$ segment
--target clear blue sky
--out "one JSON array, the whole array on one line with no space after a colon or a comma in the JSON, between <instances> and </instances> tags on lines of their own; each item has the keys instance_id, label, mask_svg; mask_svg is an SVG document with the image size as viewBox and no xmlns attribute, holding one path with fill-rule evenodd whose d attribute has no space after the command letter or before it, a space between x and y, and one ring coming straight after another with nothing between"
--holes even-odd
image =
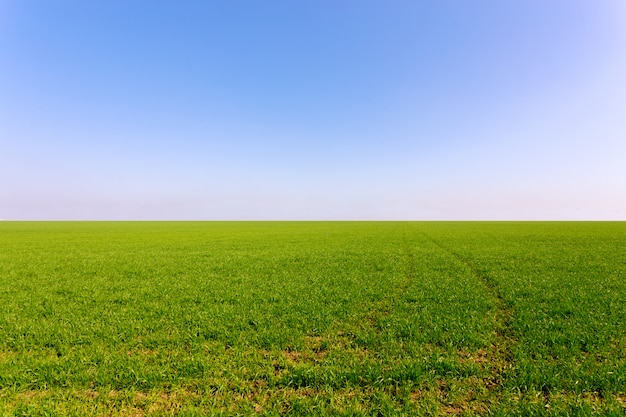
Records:
<instances>
[{"instance_id":1,"label":"clear blue sky","mask_svg":"<svg viewBox=\"0 0 626 417\"><path fill-rule=\"evenodd\" d=\"M246 1L71 1L1 0L0 5L0 219L606 219L626 219L626 3L620 0Z\"/></svg>"}]
</instances>

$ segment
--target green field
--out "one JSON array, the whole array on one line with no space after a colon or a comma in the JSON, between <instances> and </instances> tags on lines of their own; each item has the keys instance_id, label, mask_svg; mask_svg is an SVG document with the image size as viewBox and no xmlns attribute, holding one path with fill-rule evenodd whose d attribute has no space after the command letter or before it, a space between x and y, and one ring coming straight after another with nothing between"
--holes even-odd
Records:
<instances>
[{"instance_id":1,"label":"green field","mask_svg":"<svg viewBox=\"0 0 626 417\"><path fill-rule=\"evenodd\" d=\"M626 415L626 222L21 222L1 222L0 227L0 411L4 415L100 415L105 416L222 415Z\"/></svg>"}]
</instances>

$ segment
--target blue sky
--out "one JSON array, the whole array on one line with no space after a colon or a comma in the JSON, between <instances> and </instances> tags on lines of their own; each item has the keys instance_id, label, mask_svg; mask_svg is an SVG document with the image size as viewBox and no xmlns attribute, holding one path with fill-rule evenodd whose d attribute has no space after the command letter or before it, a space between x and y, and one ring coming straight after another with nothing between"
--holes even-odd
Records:
<instances>
[{"instance_id":1,"label":"blue sky","mask_svg":"<svg viewBox=\"0 0 626 417\"><path fill-rule=\"evenodd\" d=\"M104 2L4 0L0 4L0 219L175 219L443 219L626 219L626 4L620 0L573 0L301 1L108 1Z\"/></svg>"}]
</instances>

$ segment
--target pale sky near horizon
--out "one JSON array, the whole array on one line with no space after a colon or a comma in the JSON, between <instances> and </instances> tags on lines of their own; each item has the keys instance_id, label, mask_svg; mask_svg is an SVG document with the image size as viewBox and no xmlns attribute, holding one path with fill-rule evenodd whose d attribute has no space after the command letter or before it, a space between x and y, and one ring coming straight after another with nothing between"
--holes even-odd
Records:
<instances>
[{"instance_id":1,"label":"pale sky near horizon","mask_svg":"<svg viewBox=\"0 0 626 417\"><path fill-rule=\"evenodd\" d=\"M299 1L82 1L0 0L0 218L22 220L172 220L279 219L520 220L626 220L626 2L619 0L565 0Z\"/></svg>"}]
</instances>

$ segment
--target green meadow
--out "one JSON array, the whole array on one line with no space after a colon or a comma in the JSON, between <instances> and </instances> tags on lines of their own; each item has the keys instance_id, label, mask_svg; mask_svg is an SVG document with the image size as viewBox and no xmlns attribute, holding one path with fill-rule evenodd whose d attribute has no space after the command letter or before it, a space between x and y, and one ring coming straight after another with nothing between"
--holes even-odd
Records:
<instances>
[{"instance_id":1,"label":"green meadow","mask_svg":"<svg viewBox=\"0 0 626 417\"><path fill-rule=\"evenodd\" d=\"M14 416L320 415L365 416L374 415L616 415L626 415L626 222L1 222L0 227L0 415Z\"/></svg>"}]
</instances>

